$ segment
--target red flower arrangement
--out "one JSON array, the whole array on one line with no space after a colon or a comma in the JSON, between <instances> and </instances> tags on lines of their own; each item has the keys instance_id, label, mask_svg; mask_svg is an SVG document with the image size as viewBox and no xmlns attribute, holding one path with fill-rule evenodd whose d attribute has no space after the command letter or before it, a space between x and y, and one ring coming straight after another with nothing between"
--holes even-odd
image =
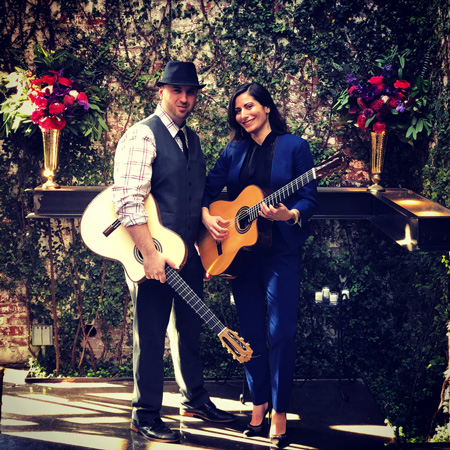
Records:
<instances>
[{"instance_id":1,"label":"red flower arrangement","mask_svg":"<svg viewBox=\"0 0 450 450\"><path fill-rule=\"evenodd\" d=\"M5 98L0 105L0 139L8 138L11 133L19 132L28 137L34 134L39 126L40 130L63 129L70 135L86 137L92 140L99 140L104 132L108 130L108 126L103 118L107 89L96 86L89 82L81 86L82 80L92 80L92 73L83 68L83 61L64 49L48 52L36 44L34 48L36 73L15 66L15 72L7 73L0 70L0 97ZM77 73L76 77L80 82L75 81L75 74L73 78L66 77L68 73Z\"/></svg>"},{"instance_id":2,"label":"red flower arrangement","mask_svg":"<svg viewBox=\"0 0 450 450\"><path fill-rule=\"evenodd\" d=\"M390 130L394 130L404 139L416 139L418 134L425 130L429 136L431 132L431 116L421 111L426 104L425 94L428 87L427 83L420 77L415 86L411 86L409 81L392 77L391 66L381 67L382 72L381 76L374 76L359 79L349 73L347 82L350 87L343 92L334 106L337 110L346 112L347 123L353 124L361 129L379 133Z\"/></svg>"},{"instance_id":3,"label":"red flower arrangement","mask_svg":"<svg viewBox=\"0 0 450 450\"><path fill-rule=\"evenodd\" d=\"M28 93L28 97L35 108L31 115L31 121L45 131L52 129L60 130L64 128L67 122L72 120L76 109L86 112L90 107L87 96L76 82L68 78L63 77L63 72L62 68L59 72L50 70L48 75L45 75L41 78L36 78L30 73L28 78L30 85L30 89Z\"/></svg>"}]
</instances>

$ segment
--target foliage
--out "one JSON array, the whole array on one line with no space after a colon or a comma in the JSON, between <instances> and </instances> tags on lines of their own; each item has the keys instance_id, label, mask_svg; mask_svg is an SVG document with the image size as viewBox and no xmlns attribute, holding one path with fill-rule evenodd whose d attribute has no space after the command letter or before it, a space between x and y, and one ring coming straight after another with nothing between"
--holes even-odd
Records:
<instances>
[{"instance_id":1,"label":"foliage","mask_svg":"<svg viewBox=\"0 0 450 450\"><path fill-rule=\"evenodd\" d=\"M209 328L204 325L201 340L201 353L204 364L204 372L206 376L226 379L243 375L243 367L240 363L233 359L231 354L222 346L219 339ZM227 328L238 331L238 321L236 311L230 296L230 287L228 281L218 278L212 278L205 283L205 298L208 305L218 318Z\"/></svg>"},{"instance_id":2,"label":"foliage","mask_svg":"<svg viewBox=\"0 0 450 450\"><path fill-rule=\"evenodd\" d=\"M74 121L65 126L80 130L77 138L68 133L62 137L58 182L62 185L111 184L113 150L124 129L154 111L156 99L156 83L167 60L181 58L195 62L201 79L207 83L189 123L200 133L209 169L227 141L226 107L231 90L242 81L255 80L267 86L287 119L291 131L308 139L316 163L341 146L350 147L354 155L367 163L370 154L364 135L355 128L343 128L332 106L346 87L347 73L370 74L377 67L398 63L403 72L399 79L423 80L419 97L428 89L426 107L433 118L431 143L420 129L419 118L410 137L421 136L412 146L390 139L383 176L386 185L411 189L450 207L450 151L449 85L446 81L450 29L448 0L343 1L324 0L282 1L256 0L183 3L167 1L125 2L110 0L95 3L5 1L0 6L0 61L4 71L13 72L15 67L32 68L38 73L64 68L64 76L99 88L98 92L86 92L91 105L96 95L110 132L92 124L81 130ZM305 246L303 287L299 318L297 377L337 377L343 369L351 377L361 376L404 440L425 440L438 400L445 363L445 323L448 318L448 257L435 254L408 253L364 222L313 221L314 234ZM28 189L39 184L42 163L40 135L11 133L3 142L0 152L0 241L4 244L0 257L0 284L29 309L31 322L53 320L48 306L53 294L57 302L61 367L56 371L55 348L35 360L47 374L78 376L130 374L130 362L124 350L129 343L131 306L121 267L103 261L85 248L78 235L78 220L26 220L26 215L31 208ZM206 375L219 377L242 376L242 369L219 344L216 336L205 328L201 340ZM228 285L221 279L205 283L205 299L214 312L232 329L239 330L234 306L230 303ZM320 308L313 302L314 291L326 284L338 289L341 275L346 275L351 300L340 309ZM106 351L99 355L86 344L86 327L94 323ZM343 354L336 353L336 326L342 326ZM122 344L112 340L112 327L124 337ZM36 56L32 50L37 44L49 50ZM52 249L55 264L53 276L48 267ZM332 186L340 184L336 176L322 182ZM100 139L93 147L90 136ZM169 360L165 372L172 373Z\"/></svg>"}]
</instances>

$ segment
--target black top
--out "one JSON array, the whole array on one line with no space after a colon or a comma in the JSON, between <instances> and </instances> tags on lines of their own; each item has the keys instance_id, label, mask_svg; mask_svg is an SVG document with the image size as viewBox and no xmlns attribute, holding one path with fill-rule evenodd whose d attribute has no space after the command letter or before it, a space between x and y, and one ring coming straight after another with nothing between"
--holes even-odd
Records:
<instances>
[{"instance_id":1,"label":"black top","mask_svg":"<svg viewBox=\"0 0 450 450\"><path fill-rule=\"evenodd\" d=\"M272 163L276 139L278 134L272 131L267 136L261 146L252 140L253 146L251 143L240 172L239 182L241 190L250 185L256 185L262 188L271 186L271 179Z\"/></svg>"}]
</instances>

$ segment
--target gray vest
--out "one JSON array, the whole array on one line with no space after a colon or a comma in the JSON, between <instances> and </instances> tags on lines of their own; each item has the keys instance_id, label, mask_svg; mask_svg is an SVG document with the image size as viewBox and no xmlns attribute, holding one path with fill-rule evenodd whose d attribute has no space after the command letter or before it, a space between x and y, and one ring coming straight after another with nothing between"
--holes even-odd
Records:
<instances>
[{"instance_id":1,"label":"gray vest","mask_svg":"<svg viewBox=\"0 0 450 450\"><path fill-rule=\"evenodd\" d=\"M189 150L188 160L159 117L154 115L140 123L148 126L154 134L156 143L156 157L152 166L151 193L154 197L159 207L163 226L172 230L181 236L187 247L189 254L194 250L194 246L201 223L201 208L206 176L206 167L198 136L190 128L186 127Z\"/></svg>"}]
</instances>

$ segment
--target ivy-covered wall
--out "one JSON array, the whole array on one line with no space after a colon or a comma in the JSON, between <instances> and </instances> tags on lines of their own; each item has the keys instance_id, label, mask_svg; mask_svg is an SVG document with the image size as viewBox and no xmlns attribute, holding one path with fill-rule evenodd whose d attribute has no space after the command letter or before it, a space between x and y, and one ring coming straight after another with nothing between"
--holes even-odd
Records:
<instances>
[{"instance_id":1,"label":"ivy-covered wall","mask_svg":"<svg viewBox=\"0 0 450 450\"><path fill-rule=\"evenodd\" d=\"M421 74L431 85L426 107L433 116L433 133L409 144L390 136L382 179L385 187L407 187L449 208L449 54L449 0L369 0L203 1L180 2L169 0L124 2L119 0L84 1L7 0L0 5L0 56L2 72L12 72L16 66L33 70L33 46L38 43L48 52L64 49L84 60L84 81L99 88L105 107L104 118L109 128L98 141L63 133L57 181L63 185L111 184L114 147L124 130L153 111L156 103L156 83L167 60L183 58L194 62L207 87L203 89L190 123L199 132L209 169L227 141L226 108L231 89L245 80L256 80L268 86L288 121L291 131L308 139L316 163L340 148L351 149L356 176L341 173L321 181L323 186L368 185L367 168L370 159L368 133L345 125L332 106L346 86L347 74L375 75L378 60L389 61L395 66L405 57L404 79L414 80ZM423 440L449 418L437 413L446 365L446 324L448 317L449 277L448 254L407 252L364 222L314 221L314 232L305 249L305 269L299 322L297 377L304 378L346 376L363 378L390 420L407 440ZM4 138L0 154L0 242L0 289L3 295L27 307L29 324L44 320L58 325L54 350L37 356L38 365L55 374L129 374L130 362L122 353L129 338L130 305L122 268L93 255L80 240L78 220L29 220L30 189L42 183L42 140L38 131L26 138L20 131ZM243 368L218 347L218 340L206 327L202 337L206 374L219 377L240 374ZM205 284L206 302L231 329L239 329L226 281L215 279ZM344 276L351 298L343 305L340 318L336 309L320 307L314 303L314 292L326 284L337 291ZM103 337L106 349L100 356L83 344L93 322ZM335 331L340 323L343 332L342 361L337 355ZM8 94L3 85L0 101Z\"/></svg>"}]
</instances>

